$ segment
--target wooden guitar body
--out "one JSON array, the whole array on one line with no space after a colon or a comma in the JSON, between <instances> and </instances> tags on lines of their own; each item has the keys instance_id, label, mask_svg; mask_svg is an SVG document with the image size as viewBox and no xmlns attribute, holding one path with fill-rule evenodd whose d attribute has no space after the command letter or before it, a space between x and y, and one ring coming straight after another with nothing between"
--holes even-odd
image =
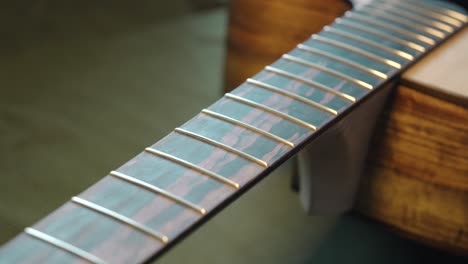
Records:
<instances>
[{"instance_id":1,"label":"wooden guitar body","mask_svg":"<svg viewBox=\"0 0 468 264\"><path fill-rule=\"evenodd\" d=\"M465 86L468 81L467 53L468 41L468 32L466 29L440 47L404 74L398 87L394 90L378 123L369 153L367 165L356 203L356 210L391 227L399 233L430 245L460 254L467 254L468 249L468 91ZM296 0L288 2L287 7L281 0L267 1L236 0L231 2L225 84L226 90L232 89L247 77L253 75L268 63L272 62L285 52L293 48L297 42L308 38L311 29L318 31L338 16L342 15L350 7L345 1L333 1L329 2ZM286 24L289 30L283 29Z\"/></svg>"}]
</instances>

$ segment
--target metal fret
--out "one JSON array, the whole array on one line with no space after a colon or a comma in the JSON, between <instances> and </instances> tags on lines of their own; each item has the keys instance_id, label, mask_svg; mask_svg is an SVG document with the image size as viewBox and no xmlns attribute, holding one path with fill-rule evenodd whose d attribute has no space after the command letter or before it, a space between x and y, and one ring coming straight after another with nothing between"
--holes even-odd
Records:
<instances>
[{"instance_id":1,"label":"metal fret","mask_svg":"<svg viewBox=\"0 0 468 264\"><path fill-rule=\"evenodd\" d=\"M391 4L396 6L400 6L400 7L425 16L433 18L446 23L458 27L460 27L464 24L459 20L455 19L449 16L441 14L410 4L406 2L396 1L391 1Z\"/></svg>"},{"instance_id":2,"label":"metal fret","mask_svg":"<svg viewBox=\"0 0 468 264\"><path fill-rule=\"evenodd\" d=\"M146 147L144 151L154 155L165 159L175 163L193 170L205 175L206 175L220 182L232 187L236 189L240 189L240 184L218 174L203 168L197 165L176 157L167 153L160 151L150 147Z\"/></svg>"},{"instance_id":3,"label":"metal fret","mask_svg":"<svg viewBox=\"0 0 468 264\"><path fill-rule=\"evenodd\" d=\"M369 8L367 6L357 9L357 10L371 16L377 17L389 21L409 27L419 31L425 32L440 39L444 38L447 35L441 31L425 26L419 25L417 25L413 22L403 20L405 19L400 19L400 17L397 18L394 16L389 15L385 13L379 12L381 13L376 13L375 10L377 10L381 11L381 9L375 9ZM371 10L368 9L373 9Z\"/></svg>"},{"instance_id":4,"label":"metal fret","mask_svg":"<svg viewBox=\"0 0 468 264\"><path fill-rule=\"evenodd\" d=\"M258 87L277 93L287 96L301 102L329 113L333 115L338 115L338 111L335 110L321 104L315 102L306 97L284 90L272 85L256 80L249 78L246 82L257 87Z\"/></svg>"},{"instance_id":5,"label":"metal fret","mask_svg":"<svg viewBox=\"0 0 468 264\"><path fill-rule=\"evenodd\" d=\"M321 84L292 73L276 68L270 66L266 66L265 70L296 80L317 88L329 93L331 93L342 98L351 102L356 102L356 98L350 95L340 92L339 92Z\"/></svg>"},{"instance_id":6,"label":"metal fret","mask_svg":"<svg viewBox=\"0 0 468 264\"><path fill-rule=\"evenodd\" d=\"M375 19L372 19L367 16L362 15L355 12L353 12L347 11L344 16L350 19L360 21L360 22L369 24L388 30L408 37L414 39L415 39L430 45L435 45L436 41L433 39L418 33L408 30L404 28L395 26L381 22Z\"/></svg>"},{"instance_id":7,"label":"metal fret","mask_svg":"<svg viewBox=\"0 0 468 264\"><path fill-rule=\"evenodd\" d=\"M212 117L223 121L228 122L234 125L239 126L252 131L256 133L278 142L286 145L290 147L294 147L296 145L295 144L287 140L270 133L267 131L260 129L236 119L227 116L207 109L202 109L202 113Z\"/></svg>"},{"instance_id":8,"label":"metal fret","mask_svg":"<svg viewBox=\"0 0 468 264\"><path fill-rule=\"evenodd\" d=\"M38 230L29 227L24 230L26 234L39 240L47 243L60 249L68 252L89 262L96 264L105 264L106 262L94 255L64 241L51 236Z\"/></svg>"},{"instance_id":9,"label":"metal fret","mask_svg":"<svg viewBox=\"0 0 468 264\"><path fill-rule=\"evenodd\" d=\"M441 23L434 20L428 19L423 16L422 16L417 13L408 13L405 9L395 10L393 6L392 8L388 9L388 8L384 10L387 12L392 13L395 15L403 17L409 20L415 21L420 24L422 25L434 27L440 30L444 31L448 33L452 33L454 32L454 28L444 23ZM381 9L373 3L372 2L367 5L369 6L376 9ZM381 3L385 3L386 2L382 2L378 1Z\"/></svg>"},{"instance_id":10,"label":"metal fret","mask_svg":"<svg viewBox=\"0 0 468 264\"><path fill-rule=\"evenodd\" d=\"M327 44L337 47L341 48L359 55L363 56L380 63L385 64L397 69L401 69L402 65L396 62L379 56L369 52L363 49L355 47L354 46L339 42L335 40L318 35L313 35L312 37L313 39L321 42Z\"/></svg>"},{"instance_id":11,"label":"metal fret","mask_svg":"<svg viewBox=\"0 0 468 264\"><path fill-rule=\"evenodd\" d=\"M355 68L362 71L366 73L372 74L372 75L385 80L389 77L387 75L381 72L374 69L369 68L365 66L344 58L326 52L303 44L299 44L297 47L298 49L330 59L351 67Z\"/></svg>"},{"instance_id":12,"label":"metal fret","mask_svg":"<svg viewBox=\"0 0 468 264\"><path fill-rule=\"evenodd\" d=\"M426 9L431 10L437 13L450 16L450 17L455 18L463 22L465 22L467 21L467 17L466 15L461 13L454 10L449 9L433 5L428 3L424 3L420 1L412 1L410 0L411 3L417 6L419 6Z\"/></svg>"},{"instance_id":13,"label":"metal fret","mask_svg":"<svg viewBox=\"0 0 468 264\"><path fill-rule=\"evenodd\" d=\"M382 33L382 32L369 27L362 24L360 24L353 22L348 19L337 18L335 21L339 25L347 27L351 29L356 30L370 34L379 37L383 39L386 39L392 42L403 45L416 51L421 52L425 52L426 48L413 42L398 38L391 35Z\"/></svg>"},{"instance_id":14,"label":"metal fret","mask_svg":"<svg viewBox=\"0 0 468 264\"><path fill-rule=\"evenodd\" d=\"M133 177L120 172L115 171L111 171L110 174L112 176L142 188L146 189L170 199L188 208L193 210L202 215L207 214L205 209L194 204L186 200L181 197L176 196L160 188L140 180Z\"/></svg>"},{"instance_id":15,"label":"metal fret","mask_svg":"<svg viewBox=\"0 0 468 264\"><path fill-rule=\"evenodd\" d=\"M176 128L174 131L180 134L196 139L214 146L220 148L244 158L257 164L264 167L269 167L268 163L264 161L239 150L217 141L211 139L193 132L180 128Z\"/></svg>"},{"instance_id":16,"label":"metal fret","mask_svg":"<svg viewBox=\"0 0 468 264\"><path fill-rule=\"evenodd\" d=\"M375 42L370 39L368 39L355 35L351 34L339 29L328 26L325 26L323 30L330 33L359 42L374 48L393 54L410 61L414 60L414 57L412 55L400 50L394 49Z\"/></svg>"},{"instance_id":17,"label":"metal fret","mask_svg":"<svg viewBox=\"0 0 468 264\"><path fill-rule=\"evenodd\" d=\"M331 69L326 68L318 64L287 54L286 54L282 56L282 58L305 66L316 69L344 80L355 84L366 89L371 90L375 87L368 83L361 80L356 79L350 76Z\"/></svg>"},{"instance_id":18,"label":"metal fret","mask_svg":"<svg viewBox=\"0 0 468 264\"><path fill-rule=\"evenodd\" d=\"M132 219L120 214L116 212L101 206L76 196L72 197L71 201L79 205L99 213L121 222L137 230L158 240L165 244L169 241L168 237L141 224Z\"/></svg>"},{"instance_id":19,"label":"metal fret","mask_svg":"<svg viewBox=\"0 0 468 264\"><path fill-rule=\"evenodd\" d=\"M314 131L317 130L317 127L311 124L299 119L279 111L269 107L252 101L235 95L234 94L226 93L225 97L244 104L247 105L254 107L278 116L284 119L305 127L310 129Z\"/></svg>"}]
</instances>

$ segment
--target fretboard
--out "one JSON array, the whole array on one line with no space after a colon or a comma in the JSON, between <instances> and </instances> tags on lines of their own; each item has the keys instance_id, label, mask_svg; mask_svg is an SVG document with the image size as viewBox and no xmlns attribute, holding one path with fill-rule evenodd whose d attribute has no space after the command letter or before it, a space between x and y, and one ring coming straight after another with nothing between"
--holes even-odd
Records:
<instances>
[{"instance_id":1,"label":"fretboard","mask_svg":"<svg viewBox=\"0 0 468 264\"><path fill-rule=\"evenodd\" d=\"M468 19L464 10L440 1L393 1L375 0L356 7L276 61L163 138L83 192L75 196L68 202L6 244L0 251L0 263L67 263L77 261L86 261L94 263L138 263L147 261L161 254L211 217L309 143L380 91L383 86L396 79L399 74L465 25Z\"/></svg>"}]
</instances>

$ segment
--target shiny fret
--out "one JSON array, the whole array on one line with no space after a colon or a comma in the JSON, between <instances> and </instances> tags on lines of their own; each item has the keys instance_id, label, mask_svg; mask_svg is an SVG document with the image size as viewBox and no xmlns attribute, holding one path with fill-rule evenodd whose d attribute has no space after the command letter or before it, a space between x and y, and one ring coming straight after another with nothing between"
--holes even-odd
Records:
<instances>
[{"instance_id":1,"label":"shiny fret","mask_svg":"<svg viewBox=\"0 0 468 264\"><path fill-rule=\"evenodd\" d=\"M169 242L169 238L157 231L153 230L146 226L130 218L104 207L76 196L70 200L74 203L90 210L92 210L105 216L114 219L135 229L145 234L154 238L155 239L160 241L165 244Z\"/></svg>"},{"instance_id":2,"label":"shiny fret","mask_svg":"<svg viewBox=\"0 0 468 264\"><path fill-rule=\"evenodd\" d=\"M315 125L311 124L299 119L287 114L281 112L272 108L263 105L255 102L236 95L230 93L226 93L225 97L243 104L251 106L273 114L278 116L284 119L305 127L314 131L318 128Z\"/></svg>"},{"instance_id":3,"label":"shiny fret","mask_svg":"<svg viewBox=\"0 0 468 264\"><path fill-rule=\"evenodd\" d=\"M386 64L397 69L401 69L402 65L401 64L396 62L389 59L384 58L378 55L376 55L362 48L358 48L347 44L336 41L330 38L325 37L318 35L313 35L312 38L313 39L320 42L334 46L346 50L350 52L355 53L381 63Z\"/></svg>"},{"instance_id":4,"label":"shiny fret","mask_svg":"<svg viewBox=\"0 0 468 264\"><path fill-rule=\"evenodd\" d=\"M226 178L218 174L203 168L197 165L176 157L167 153L160 151L150 147L149 147L145 149L145 151L159 157L166 159L175 163L196 171L201 173L232 187L237 189L240 188L240 184Z\"/></svg>"},{"instance_id":5,"label":"shiny fret","mask_svg":"<svg viewBox=\"0 0 468 264\"><path fill-rule=\"evenodd\" d=\"M230 123L247 129L271 139L284 144L290 147L294 147L295 146L292 142L277 136L264 130L259 129L253 126L238 120L231 118L227 116L207 109L202 109L202 113L207 115Z\"/></svg>"},{"instance_id":6,"label":"shiny fret","mask_svg":"<svg viewBox=\"0 0 468 264\"><path fill-rule=\"evenodd\" d=\"M347 81L351 83L353 83L366 89L371 90L375 87L372 85L361 80L356 79L348 75L323 67L318 64L312 63L306 60L304 60L300 58L286 54L281 57L286 60L287 60L307 66L311 68L313 68L325 73L336 76L337 77Z\"/></svg>"},{"instance_id":7,"label":"shiny fret","mask_svg":"<svg viewBox=\"0 0 468 264\"><path fill-rule=\"evenodd\" d=\"M365 38L356 36L346 32L332 27L326 26L325 28L324 26L324 31L356 41L368 46L385 51L386 52L399 56L411 62L414 58L412 55L400 50L392 48L387 47L381 44L377 43Z\"/></svg>"},{"instance_id":8,"label":"shiny fret","mask_svg":"<svg viewBox=\"0 0 468 264\"><path fill-rule=\"evenodd\" d=\"M380 21L368 16L354 12L347 11L345 14L345 17L355 21L357 21L368 24L370 26L374 26L377 28L385 29L390 31L401 35L406 36L415 40L423 42L429 45L435 45L437 41L433 39L419 33L411 30L404 27L400 27L389 24L384 22L385 21Z\"/></svg>"},{"instance_id":9,"label":"shiny fret","mask_svg":"<svg viewBox=\"0 0 468 264\"><path fill-rule=\"evenodd\" d=\"M175 141L189 138L217 150L220 149L231 154L231 161L250 168L240 182L232 180L222 172L211 171L179 154L183 153L185 149L179 149L174 153L161 150L157 144L144 150L146 156L133 160L123 168L138 166L143 158L147 164L163 160L181 167L186 172L192 171L198 173L197 179L205 179L208 185L216 182L226 189L226 196L214 196L218 205L225 203L242 187L251 185L254 179L267 173L266 168L273 169L297 151L296 147L322 128L323 124L334 118L343 118L342 112L378 88L382 82L392 78L402 69L429 50L443 39L464 26L468 17L460 11L431 4L431 1L421 1L375 0L370 5L358 7L355 11L347 12L345 16L336 20L336 24L326 28L322 32L358 42L364 45L355 46L335 40L325 34L314 35L306 42L298 45L296 49L282 57L281 63L266 67L261 73L262 78L249 78L244 85L248 85L250 90L236 91L227 94L210 108L202 110L198 117L206 122L222 122L251 131L253 137L266 138L278 145L278 157L269 158L268 162L257 156L248 154L246 150L236 148L230 139L222 142L183 127L177 128L167 137ZM171 222L171 231L178 236L183 235L202 218L209 214L212 207L206 207L172 193L164 187L159 187L142 180L138 176L120 170L110 171L111 184L116 184L117 180L126 182L126 187L132 186L141 190L145 189L155 196L160 196L170 201L170 209L176 206L184 212L189 209L195 218L184 218L190 225L182 225L178 222ZM143 262L163 248L174 239L148 226L144 223L88 200L76 196L71 199L73 207L66 203L66 210L82 210L79 212L93 212L127 226L132 230L157 241L157 244L141 244L142 248L150 249L151 253L140 254L138 259L129 259L125 261ZM81 238L68 234L64 241L42 231L47 229L33 227L25 229L26 239L38 240L53 246L58 250L67 252L92 263L104 263L115 256L108 254L114 250L98 252L107 258L101 258L75 246L77 240ZM270 104L247 96L250 92L256 96L258 91L271 97L280 96L292 99L288 107L298 107L300 103L319 111L317 115L326 114L324 121L320 124L311 123L301 119L278 107L278 102ZM299 139L283 137L269 130L273 123L266 122L269 114L274 116L293 130L291 123L301 128L294 132ZM338 78L342 84L353 84L364 91L364 95L351 92L344 92L331 85L320 83L315 78L326 78L332 76ZM250 112L261 113L254 118L240 119L234 111L229 113L216 111L215 108L223 109L233 102L250 108ZM272 79L279 77L292 83L303 85L310 92L299 94L299 90L289 89L282 83L267 82L268 78ZM357 72L377 77L377 81L368 82L345 71L330 66L348 66ZM34 250L22 251L26 248L12 240L0 255L15 249L20 255L37 254ZM402 62L397 62L384 56L373 53L369 47L403 58ZM196 187L177 179L171 184L187 189L188 194ZM293 71L298 64L315 73L312 77L306 77L302 73ZM117 250L124 250L128 247L123 239L112 246ZM80 219L63 220L72 229ZM385 47L368 36L378 37L386 41ZM39 226L53 224L55 220L45 218ZM255 145L256 141L249 147L255 151L265 146ZM320 63L309 60L308 55L320 58ZM416 55L400 49L402 47L414 50ZM344 106L340 109L332 107L333 103ZM164 212L152 217L167 217ZM304 57L300 56L293 52L304 52ZM172 177L183 177L169 174L166 181ZM265 122L256 124L262 117Z\"/></svg>"},{"instance_id":10,"label":"shiny fret","mask_svg":"<svg viewBox=\"0 0 468 264\"><path fill-rule=\"evenodd\" d=\"M383 33L368 26L361 24L355 23L347 19L346 19L339 18L334 21L338 24L354 30L360 31L374 35L380 38L388 40L393 42L399 44L403 45L407 47L415 50L419 52L425 52L426 48L425 47L410 41L409 41Z\"/></svg>"},{"instance_id":11,"label":"shiny fret","mask_svg":"<svg viewBox=\"0 0 468 264\"><path fill-rule=\"evenodd\" d=\"M174 201L201 214L202 215L206 214L206 209L196 205L182 198L170 193L167 191L156 186L152 185L120 172L114 171L110 171L110 175L114 177L135 185L141 188L143 188L165 197Z\"/></svg>"},{"instance_id":12,"label":"shiny fret","mask_svg":"<svg viewBox=\"0 0 468 264\"><path fill-rule=\"evenodd\" d=\"M358 63L352 61L348 59L331 54L312 47L304 45L305 44L300 44L296 47L300 50L319 55L325 57L323 58L334 60L338 62L351 67L359 70L363 72L368 73L385 80L388 78L387 74L381 72L377 70L370 68Z\"/></svg>"},{"instance_id":13,"label":"shiny fret","mask_svg":"<svg viewBox=\"0 0 468 264\"><path fill-rule=\"evenodd\" d=\"M105 264L106 262L92 254L81 249L47 234L33 228L25 228L24 232L28 235L34 238L54 246L61 250L66 251L72 254L89 262L96 264Z\"/></svg>"},{"instance_id":14,"label":"shiny fret","mask_svg":"<svg viewBox=\"0 0 468 264\"><path fill-rule=\"evenodd\" d=\"M316 108L333 115L338 115L338 111L335 110L321 104L315 102L309 99L308 98L288 91L275 86L271 85L265 83L254 79L248 78L246 81L246 83L253 85L257 87L271 91L275 93L278 93L309 105Z\"/></svg>"}]
</instances>

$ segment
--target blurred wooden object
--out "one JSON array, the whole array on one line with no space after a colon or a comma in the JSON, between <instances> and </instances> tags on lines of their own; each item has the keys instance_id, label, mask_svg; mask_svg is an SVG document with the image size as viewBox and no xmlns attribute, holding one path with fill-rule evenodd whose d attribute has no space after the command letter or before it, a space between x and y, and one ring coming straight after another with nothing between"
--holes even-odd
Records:
<instances>
[{"instance_id":1,"label":"blurred wooden object","mask_svg":"<svg viewBox=\"0 0 468 264\"><path fill-rule=\"evenodd\" d=\"M299 43L308 38L311 34L319 31L326 25L330 24L336 18L352 7L344 0L331 0L326 2L310 0L265 0L261 1L243 0L230 1L229 11L228 34L225 73L225 91L230 91L239 85L247 78L257 73L265 66L270 64Z\"/></svg>"},{"instance_id":2,"label":"blurred wooden object","mask_svg":"<svg viewBox=\"0 0 468 264\"><path fill-rule=\"evenodd\" d=\"M468 254L468 93L465 87L468 82L467 56L466 49L468 45L468 31L465 29L412 68L403 76L403 84L396 89L380 121L370 150L368 166L359 195L356 208L360 212L390 226L406 236L416 239L426 244L461 254ZM313 33L318 31L350 7L345 1L326 1L302 0L284 1L280 0L264 1L236 0L231 2L225 74L225 90L229 91Z\"/></svg>"}]
</instances>

